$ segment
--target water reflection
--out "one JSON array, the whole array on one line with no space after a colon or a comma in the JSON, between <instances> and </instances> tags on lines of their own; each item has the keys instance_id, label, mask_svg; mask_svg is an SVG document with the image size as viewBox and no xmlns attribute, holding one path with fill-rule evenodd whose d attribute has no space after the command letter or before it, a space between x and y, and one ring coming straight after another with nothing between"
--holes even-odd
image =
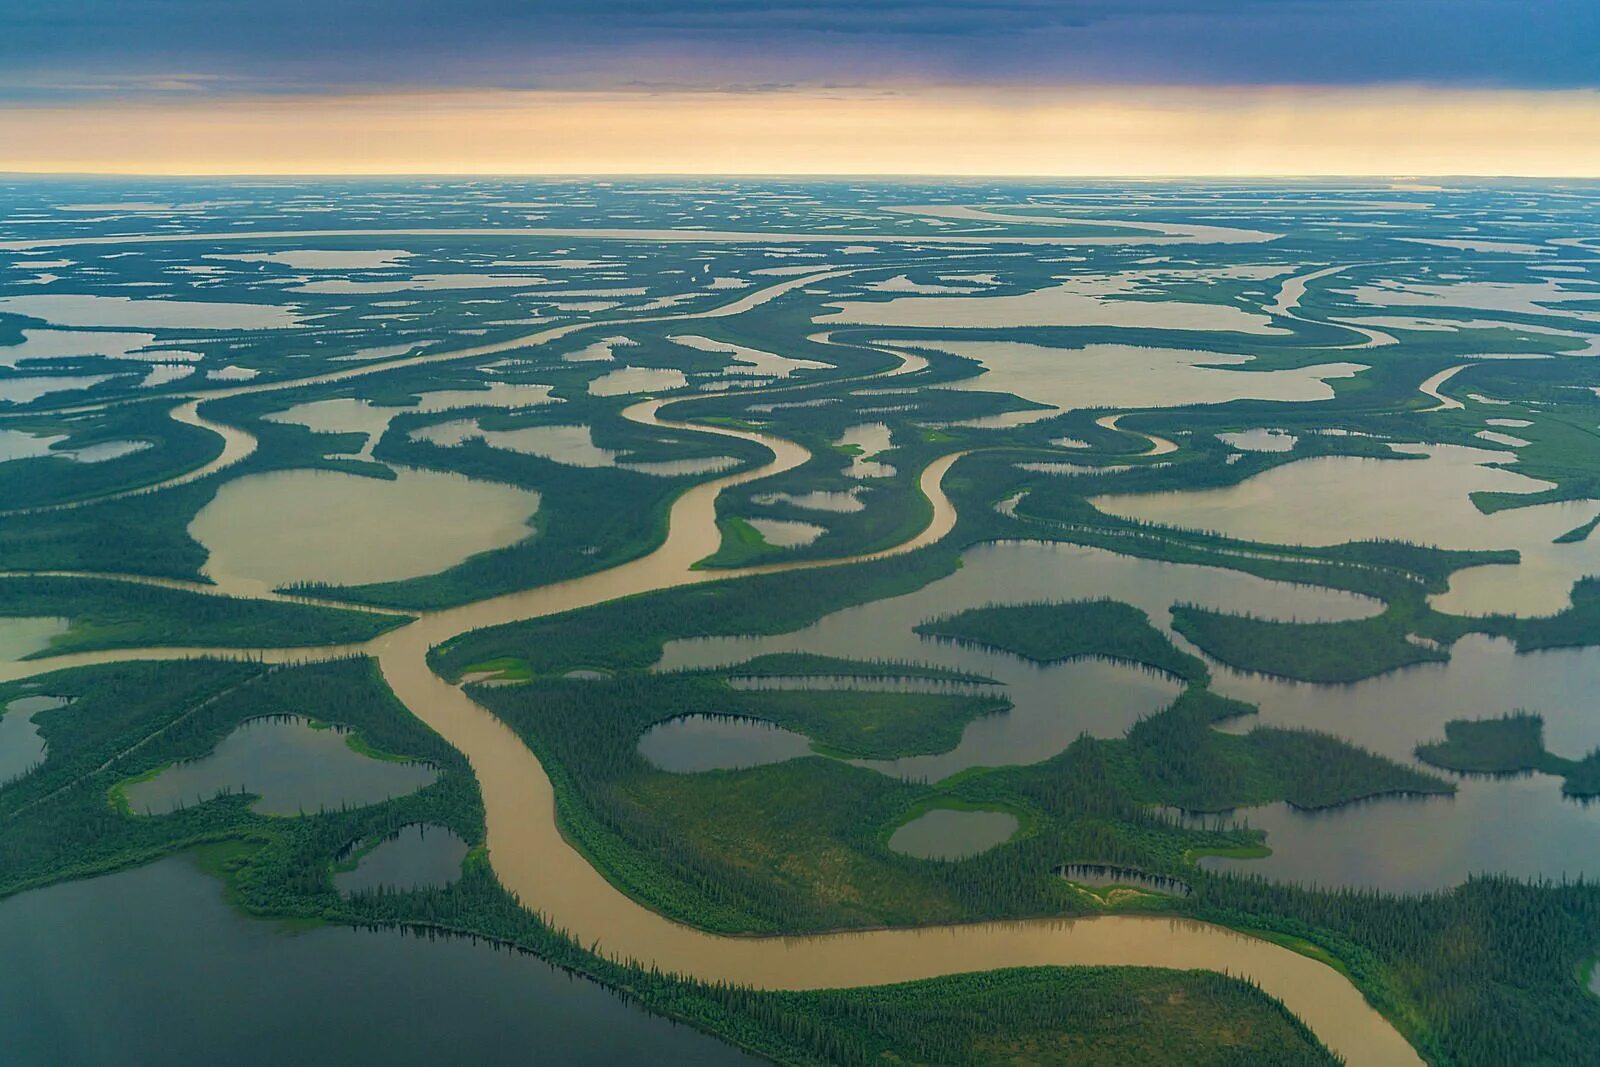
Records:
<instances>
[{"instance_id":1,"label":"water reflection","mask_svg":"<svg viewBox=\"0 0 1600 1067\"><path fill-rule=\"evenodd\" d=\"M316 728L305 718L287 715L247 720L221 741L207 756L173 765L151 779L127 784L122 791L132 812L158 814L209 801L220 792L244 792L259 796L251 807L264 814L291 816L326 809L375 803L415 791L433 782L437 772L427 764L371 759L349 746L350 733L335 727Z\"/></svg>"},{"instance_id":2,"label":"water reflection","mask_svg":"<svg viewBox=\"0 0 1600 1067\"><path fill-rule=\"evenodd\" d=\"M246 917L225 904L221 888L181 856L138 869L21 894L0 905L0 1047L11 1064L220 1062L265 1067L288 1063L523 1064L533 1051L563 1065L666 1062L705 1064L753 1063L750 1057L704 1035L649 1014L591 983L573 977L528 955L495 949L485 943L328 927L297 931Z\"/></svg>"},{"instance_id":3,"label":"water reflection","mask_svg":"<svg viewBox=\"0 0 1600 1067\"><path fill-rule=\"evenodd\" d=\"M1522 878L1600 877L1600 806L1562 799L1559 779L1536 774L1507 778L1464 778L1455 797L1386 798L1318 812L1302 812L1282 803L1237 811L1232 816L1266 832L1272 855L1258 859L1203 858L1202 867L1327 886L1358 886L1405 892L1449 888L1478 873L1503 873Z\"/></svg>"},{"instance_id":4,"label":"water reflection","mask_svg":"<svg viewBox=\"0 0 1600 1067\"><path fill-rule=\"evenodd\" d=\"M1242 372L1228 368L1248 366L1253 357L1192 350L1156 348L1114 344L1093 344L1078 348L1057 348L1011 341L922 341L888 341L935 349L980 362L985 370L980 376L942 387L950 389L1010 393L1061 411L1105 407L1170 407L1248 399L1286 401L1326 400L1335 395L1329 380L1352 377L1367 368L1359 363L1331 363L1301 368Z\"/></svg>"},{"instance_id":5,"label":"water reflection","mask_svg":"<svg viewBox=\"0 0 1600 1067\"><path fill-rule=\"evenodd\" d=\"M1014 705L1010 712L982 717L968 726L958 747L944 754L859 763L901 777L936 780L969 767L1033 763L1056 754L1084 731L1100 737L1120 736L1134 721L1167 705L1181 689L1178 682L1155 672L1118 662L1083 659L1040 667L1005 653L930 640L913 633L913 626L934 616L989 604L1114 597L1147 611L1156 627L1167 629L1171 604L1184 601L1277 619L1328 620L1357 618L1381 611L1379 602L1336 591L1269 581L1236 571L1132 558L1088 547L1057 544L1008 542L975 547L964 554L962 569L913 593L842 610L790 634L767 637L724 637L671 642L665 647L659 669L732 665L764 653L798 651L848 658L868 658L927 663L997 679Z\"/></svg>"},{"instance_id":6,"label":"water reflection","mask_svg":"<svg viewBox=\"0 0 1600 1067\"><path fill-rule=\"evenodd\" d=\"M592 427L588 425L539 425L507 430L484 430L477 420L462 419L421 427L411 432L412 437L445 447L452 447L477 438L494 448L536 456L567 465L583 468L618 468L661 477L687 476L720 471L736 465L738 461L728 455L660 461L625 462L621 458L627 453L597 446L594 442Z\"/></svg>"},{"instance_id":7,"label":"water reflection","mask_svg":"<svg viewBox=\"0 0 1600 1067\"><path fill-rule=\"evenodd\" d=\"M1298 441L1298 436L1280 429L1261 428L1235 432L1223 432L1216 435L1218 439L1240 450L1256 452L1285 452L1293 450Z\"/></svg>"},{"instance_id":8,"label":"water reflection","mask_svg":"<svg viewBox=\"0 0 1600 1067\"><path fill-rule=\"evenodd\" d=\"M888 839L888 847L892 850L923 859L954 860L973 856L1007 841L1016 833L1019 823L1015 815L1000 811L933 808L897 828Z\"/></svg>"},{"instance_id":9,"label":"water reflection","mask_svg":"<svg viewBox=\"0 0 1600 1067\"><path fill-rule=\"evenodd\" d=\"M495 381L485 389L432 391L420 395L415 405L403 407L380 405L363 398L338 398L310 401L262 416L268 421L304 426L318 433L362 433L366 439L358 454L367 458L394 418L401 414L429 414L464 408L485 407L516 409L553 403L550 386L538 384L515 384Z\"/></svg>"},{"instance_id":10,"label":"water reflection","mask_svg":"<svg viewBox=\"0 0 1600 1067\"><path fill-rule=\"evenodd\" d=\"M1432 598L1437 609L1462 614L1549 615L1568 606L1570 587L1577 578L1600 571L1600 542L1551 543L1556 537L1591 520L1600 506L1593 501L1567 501L1481 514L1469 499L1473 492L1530 493L1549 484L1492 465L1515 461L1512 453L1447 445L1396 445L1396 452L1425 458L1400 460L1323 456L1276 467L1230 487L1096 498L1095 505L1112 514L1170 525L1216 531L1228 536L1266 542L1330 544L1367 539L1400 539L1458 549L1516 549L1523 554L1520 564L1473 568L1454 575L1449 592Z\"/></svg>"},{"instance_id":11,"label":"water reflection","mask_svg":"<svg viewBox=\"0 0 1600 1067\"><path fill-rule=\"evenodd\" d=\"M714 770L730 770L780 762L812 753L811 742L806 736L779 727L767 721L743 716L708 714L692 714L671 719L653 726L642 735L637 746L641 756L660 770L676 773L695 773Z\"/></svg>"},{"instance_id":12,"label":"water reflection","mask_svg":"<svg viewBox=\"0 0 1600 1067\"><path fill-rule=\"evenodd\" d=\"M399 468L393 481L325 470L292 470L250 475L224 484L190 524L188 533L211 553L202 572L228 590L256 594L302 581L349 585L409 578L438 572L480 552L508 546L529 536L528 520L538 508L539 493L436 471ZM418 500L428 500L429 507L417 508Z\"/></svg>"},{"instance_id":13,"label":"water reflection","mask_svg":"<svg viewBox=\"0 0 1600 1067\"><path fill-rule=\"evenodd\" d=\"M71 702L64 698L40 695L13 699L0 708L0 785L21 776L44 760L46 753L46 744L33 720L33 716L42 711L65 706Z\"/></svg>"},{"instance_id":14,"label":"water reflection","mask_svg":"<svg viewBox=\"0 0 1600 1067\"><path fill-rule=\"evenodd\" d=\"M1212 663L1214 690L1259 705L1261 722L1328 731L1397 759L1409 759L1415 744L1442 736L1445 723L1452 719L1491 718L1520 706L1544 715L1547 744L1553 752L1577 757L1600 744L1600 717L1595 714L1594 694L1600 687L1600 648L1559 649L1518 655L1509 641L1472 634L1455 642L1448 662L1421 664L1347 685L1317 685L1242 673Z\"/></svg>"},{"instance_id":15,"label":"water reflection","mask_svg":"<svg viewBox=\"0 0 1600 1067\"><path fill-rule=\"evenodd\" d=\"M420 823L408 825L361 856L354 869L335 873L334 882L341 893L350 893L381 888L405 890L427 887L441 887L455 881L462 874L462 863L468 851L467 843L445 827Z\"/></svg>"},{"instance_id":16,"label":"water reflection","mask_svg":"<svg viewBox=\"0 0 1600 1067\"><path fill-rule=\"evenodd\" d=\"M767 544L779 547L797 547L810 544L827 531L825 527L801 521L773 519L769 518L751 518L746 520L761 536Z\"/></svg>"},{"instance_id":17,"label":"water reflection","mask_svg":"<svg viewBox=\"0 0 1600 1067\"><path fill-rule=\"evenodd\" d=\"M867 479L890 477L896 473L895 467L889 464L873 461L872 457L892 448L891 430L886 423L870 423L851 427L845 430L837 440L837 445L854 450L849 468L845 472L848 477Z\"/></svg>"},{"instance_id":18,"label":"water reflection","mask_svg":"<svg viewBox=\"0 0 1600 1067\"><path fill-rule=\"evenodd\" d=\"M665 391L684 387L689 383L681 370L641 367L624 367L589 381L588 392L595 396L611 396L637 393Z\"/></svg>"}]
</instances>

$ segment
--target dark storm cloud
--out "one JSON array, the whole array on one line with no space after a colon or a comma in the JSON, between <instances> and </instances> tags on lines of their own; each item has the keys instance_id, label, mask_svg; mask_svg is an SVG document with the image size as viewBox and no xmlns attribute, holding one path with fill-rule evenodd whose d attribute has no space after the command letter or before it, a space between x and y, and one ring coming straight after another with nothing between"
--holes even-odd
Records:
<instances>
[{"instance_id":1,"label":"dark storm cloud","mask_svg":"<svg viewBox=\"0 0 1600 1067\"><path fill-rule=\"evenodd\" d=\"M979 84L1155 83L1352 85L1393 82L1543 88L1600 86L1600 4L1593 0L961 0L195 0L0 0L0 94L12 99L151 93L322 91L334 89L467 86L512 88L747 87L832 84L864 85L927 81Z\"/></svg>"}]
</instances>

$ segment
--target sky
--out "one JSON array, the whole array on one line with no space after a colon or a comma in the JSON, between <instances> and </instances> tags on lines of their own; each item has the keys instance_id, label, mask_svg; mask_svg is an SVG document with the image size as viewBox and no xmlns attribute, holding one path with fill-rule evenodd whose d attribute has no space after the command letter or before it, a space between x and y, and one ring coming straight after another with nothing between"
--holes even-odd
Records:
<instances>
[{"instance_id":1,"label":"sky","mask_svg":"<svg viewBox=\"0 0 1600 1067\"><path fill-rule=\"evenodd\" d=\"M1600 174L1600 3L1590 0L255 0L0 0L0 170L250 173L691 172L1097 174Z\"/></svg>"}]
</instances>

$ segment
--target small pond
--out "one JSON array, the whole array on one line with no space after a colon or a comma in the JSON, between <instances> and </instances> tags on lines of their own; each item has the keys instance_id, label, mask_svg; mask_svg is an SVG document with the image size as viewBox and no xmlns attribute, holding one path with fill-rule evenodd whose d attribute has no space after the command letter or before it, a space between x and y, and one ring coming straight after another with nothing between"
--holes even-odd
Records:
<instances>
[{"instance_id":1,"label":"small pond","mask_svg":"<svg viewBox=\"0 0 1600 1067\"><path fill-rule=\"evenodd\" d=\"M39 712L67 705L70 701L64 698L42 695L15 698L0 708L0 785L21 776L44 760L47 746L32 718Z\"/></svg>"},{"instance_id":2,"label":"small pond","mask_svg":"<svg viewBox=\"0 0 1600 1067\"><path fill-rule=\"evenodd\" d=\"M468 844L446 827L420 823L405 826L396 834L360 856L354 869L335 872L334 883L341 893L350 893L381 888L404 890L447 885L460 877L464 858L468 851Z\"/></svg>"},{"instance_id":3,"label":"small pond","mask_svg":"<svg viewBox=\"0 0 1600 1067\"><path fill-rule=\"evenodd\" d=\"M691 773L744 768L779 762L812 754L810 738L759 719L730 715L693 714L674 718L654 725L641 736L637 749L643 758L659 769L674 773Z\"/></svg>"},{"instance_id":4,"label":"small pond","mask_svg":"<svg viewBox=\"0 0 1600 1067\"><path fill-rule=\"evenodd\" d=\"M1058 868L1056 873L1067 880L1083 885L1099 888L1130 887L1167 896L1188 896L1192 888L1185 882L1165 875L1151 874L1135 868L1095 863L1072 863Z\"/></svg>"},{"instance_id":5,"label":"small pond","mask_svg":"<svg viewBox=\"0 0 1600 1067\"><path fill-rule=\"evenodd\" d=\"M648 392L659 392L685 387L688 383L684 372L674 369L635 367L625 367L607 373L589 382L588 391L593 396L609 396Z\"/></svg>"},{"instance_id":6,"label":"small pond","mask_svg":"<svg viewBox=\"0 0 1600 1067\"><path fill-rule=\"evenodd\" d=\"M773 519L769 518L754 518L746 520L750 526L756 530L767 544L778 547L797 547L810 544L827 532L825 527L801 521Z\"/></svg>"},{"instance_id":7,"label":"small pond","mask_svg":"<svg viewBox=\"0 0 1600 1067\"><path fill-rule=\"evenodd\" d=\"M933 808L897 828L890 836L887 844L891 850L923 859L956 860L976 855L1011 839L1020 826L1016 816L1008 812L998 811Z\"/></svg>"},{"instance_id":8,"label":"small pond","mask_svg":"<svg viewBox=\"0 0 1600 1067\"><path fill-rule=\"evenodd\" d=\"M1240 450L1252 452L1291 452L1298 442L1298 436L1279 429L1252 429L1244 431L1217 433L1218 439Z\"/></svg>"}]
</instances>

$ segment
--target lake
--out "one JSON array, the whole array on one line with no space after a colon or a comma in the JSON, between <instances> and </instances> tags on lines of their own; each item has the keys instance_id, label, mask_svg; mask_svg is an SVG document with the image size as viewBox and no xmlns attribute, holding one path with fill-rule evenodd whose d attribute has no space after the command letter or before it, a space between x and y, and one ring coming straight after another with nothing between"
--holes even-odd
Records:
<instances>
[{"instance_id":1,"label":"lake","mask_svg":"<svg viewBox=\"0 0 1600 1067\"><path fill-rule=\"evenodd\" d=\"M746 1064L756 1060L700 1033L646 1013L591 982L573 977L530 956L460 939L434 939L332 926L302 929L245 917L224 903L222 887L183 856L137 869L26 893L0 903L0 1045L9 1064L227 1062L240 1065L335 1062L524 1064L531 1052L565 1064L661 1063Z\"/></svg>"}]
</instances>

